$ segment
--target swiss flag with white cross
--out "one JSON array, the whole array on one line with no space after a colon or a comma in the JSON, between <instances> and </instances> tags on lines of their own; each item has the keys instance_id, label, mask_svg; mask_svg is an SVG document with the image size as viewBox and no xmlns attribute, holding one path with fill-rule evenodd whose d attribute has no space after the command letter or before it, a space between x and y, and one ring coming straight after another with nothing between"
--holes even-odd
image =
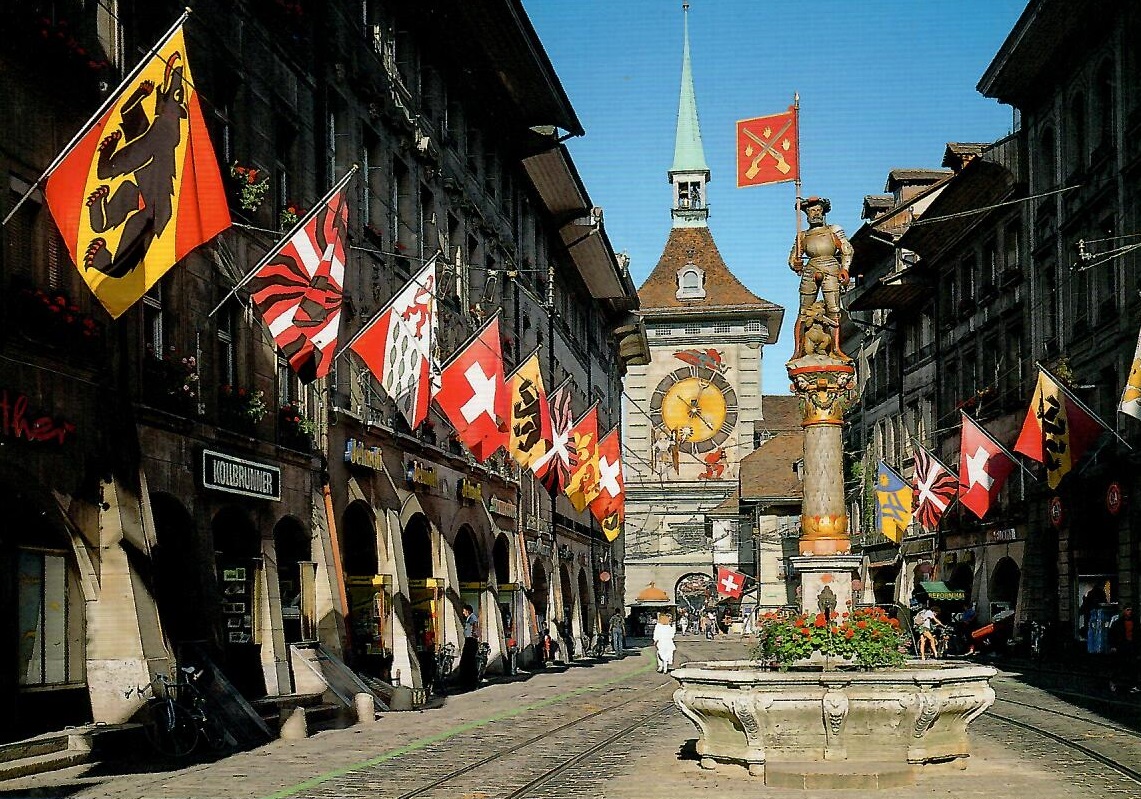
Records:
<instances>
[{"instance_id":1,"label":"swiss flag with white cross","mask_svg":"<svg viewBox=\"0 0 1141 799\"><path fill-rule=\"evenodd\" d=\"M485 462L498 448L507 446L510 409L510 397L505 383L498 315L489 320L474 338L444 365L439 376L440 387L434 397L463 444L472 452L478 462Z\"/></svg>"},{"instance_id":2,"label":"swiss flag with white cross","mask_svg":"<svg viewBox=\"0 0 1141 799\"><path fill-rule=\"evenodd\" d=\"M744 590L747 575L724 567L718 567L717 580L717 590L719 594L732 598L740 598Z\"/></svg>"}]
</instances>

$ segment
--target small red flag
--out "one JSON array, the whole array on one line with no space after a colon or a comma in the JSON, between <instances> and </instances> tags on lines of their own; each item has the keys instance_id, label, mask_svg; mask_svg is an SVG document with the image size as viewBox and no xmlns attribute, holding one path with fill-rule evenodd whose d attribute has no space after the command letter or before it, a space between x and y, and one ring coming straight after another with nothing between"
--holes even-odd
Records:
<instances>
[{"instance_id":1,"label":"small red flag","mask_svg":"<svg viewBox=\"0 0 1141 799\"><path fill-rule=\"evenodd\" d=\"M798 109L792 105L786 112L737 122L736 148L737 152L737 187L743 187L798 180L799 174Z\"/></svg>"},{"instance_id":2,"label":"small red flag","mask_svg":"<svg viewBox=\"0 0 1141 799\"><path fill-rule=\"evenodd\" d=\"M454 428L461 441L482 464L498 449L508 445L508 426L510 415L510 398L504 378L499 321L497 315L485 324L478 334L441 369L439 390L434 397Z\"/></svg>"},{"instance_id":3,"label":"small red flag","mask_svg":"<svg viewBox=\"0 0 1141 799\"><path fill-rule=\"evenodd\" d=\"M959 483L959 501L980 519L984 518L997 497L1004 482L1016 465L1006 451L969 417L964 413L962 417L962 428Z\"/></svg>"},{"instance_id":4,"label":"small red flag","mask_svg":"<svg viewBox=\"0 0 1141 799\"><path fill-rule=\"evenodd\" d=\"M743 573L732 570L725 567L718 567L717 582L717 589L719 594L733 598L739 598L743 593L747 576Z\"/></svg>"},{"instance_id":5,"label":"small red flag","mask_svg":"<svg viewBox=\"0 0 1141 799\"><path fill-rule=\"evenodd\" d=\"M624 515L624 483L620 453L621 444L619 434L619 428L616 427L600 440L597 450L599 494L590 504L591 512L599 522L608 540L613 541L619 536Z\"/></svg>"}]
</instances>

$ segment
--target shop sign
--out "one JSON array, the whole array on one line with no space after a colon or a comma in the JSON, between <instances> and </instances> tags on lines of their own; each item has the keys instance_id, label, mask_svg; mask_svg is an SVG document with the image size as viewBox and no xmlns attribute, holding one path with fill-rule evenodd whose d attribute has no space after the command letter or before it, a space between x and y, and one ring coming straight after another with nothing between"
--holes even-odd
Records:
<instances>
[{"instance_id":1,"label":"shop sign","mask_svg":"<svg viewBox=\"0 0 1141 799\"><path fill-rule=\"evenodd\" d=\"M252 497L280 501L281 497L280 469L276 467L244 460L228 455L208 450L202 450L202 483L205 488Z\"/></svg>"},{"instance_id":2,"label":"shop sign","mask_svg":"<svg viewBox=\"0 0 1141 799\"><path fill-rule=\"evenodd\" d=\"M489 508L492 513L511 518L516 517L517 508L515 504L494 496L489 499Z\"/></svg>"},{"instance_id":3,"label":"shop sign","mask_svg":"<svg viewBox=\"0 0 1141 799\"><path fill-rule=\"evenodd\" d=\"M536 554L551 557L553 549L551 543L537 539L528 539L526 542L526 549L529 554Z\"/></svg>"},{"instance_id":4,"label":"shop sign","mask_svg":"<svg viewBox=\"0 0 1141 799\"><path fill-rule=\"evenodd\" d=\"M1012 528L1006 528L991 530L990 533L990 539L993 541L1012 541L1017 539L1017 533L1016 528L1010 527Z\"/></svg>"},{"instance_id":5,"label":"shop sign","mask_svg":"<svg viewBox=\"0 0 1141 799\"><path fill-rule=\"evenodd\" d=\"M384 467L381 448L377 446L368 446L363 442L350 437L346 442L344 454L344 462L377 471L383 471Z\"/></svg>"},{"instance_id":6,"label":"shop sign","mask_svg":"<svg viewBox=\"0 0 1141 799\"><path fill-rule=\"evenodd\" d=\"M459 492L460 498L478 502L482 501L482 484L467 478L461 478L459 481Z\"/></svg>"},{"instance_id":7,"label":"shop sign","mask_svg":"<svg viewBox=\"0 0 1141 799\"><path fill-rule=\"evenodd\" d=\"M525 518L525 528L531 530L544 533L551 533L552 527L550 521L536 514L527 514Z\"/></svg>"},{"instance_id":8,"label":"shop sign","mask_svg":"<svg viewBox=\"0 0 1141 799\"><path fill-rule=\"evenodd\" d=\"M0 437L26 440L33 443L64 444L68 436L75 433L76 427L72 422L56 419L39 411L29 411L28 406L29 400L25 394L0 388Z\"/></svg>"},{"instance_id":9,"label":"shop sign","mask_svg":"<svg viewBox=\"0 0 1141 799\"><path fill-rule=\"evenodd\" d=\"M415 461L408 466L407 477L412 484L433 488L438 487L438 477L433 468L423 464L418 461Z\"/></svg>"},{"instance_id":10,"label":"shop sign","mask_svg":"<svg viewBox=\"0 0 1141 799\"><path fill-rule=\"evenodd\" d=\"M1050 499L1048 510L1049 519L1054 527L1059 527L1063 524L1064 511L1062 501L1060 497L1056 496Z\"/></svg>"},{"instance_id":11,"label":"shop sign","mask_svg":"<svg viewBox=\"0 0 1141 799\"><path fill-rule=\"evenodd\" d=\"M1107 487L1106 494L1106 507L1108 512L1112 515L1117 515L1121 510L1123 503L1123 494L1121 484L1116 481L1111 481Z\"/></svg>"}]
</instances>

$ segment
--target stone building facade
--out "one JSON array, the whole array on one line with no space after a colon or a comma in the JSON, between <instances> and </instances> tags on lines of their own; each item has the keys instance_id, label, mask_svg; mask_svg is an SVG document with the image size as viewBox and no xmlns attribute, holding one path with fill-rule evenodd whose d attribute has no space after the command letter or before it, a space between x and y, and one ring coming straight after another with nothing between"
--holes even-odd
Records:
<instances>
[{"instance_id":1,"label":"stone building facade","mask_svg":"<svg viewBox=\"0 0 1141 799\"><path fill-rule=\"evenodd\" d=\"M566 656L578 654L608 610L622 604L622 544L608 544L591 517L548 495L500 454L482 466L449 437L450 426L436 413L417 431L409 430L352 353L340 357L329 378L302 385L277 352L242 292L208 315L287 227L281 211L314 203L355 163L361 170L349 187L350 232L341 341L347 341L427 259L438 256L441 359L454 352L490 313L499 313L508 370L537 347L548 388L569 377L576 416L597 402L603 430L618 424L624 363L647 358L636 294L560 137L584 132L517 0L451 4L198 4L185 29L206 122L228 186L234 226L183 260L121 318L113 322L89 294L69 260L38 191L4 228L0 278L7 307L0 346L0 487L18 523L0 529L0 635L18 643L0 666L1 736L11 739L55 724L126 720L142 702L129 691L183 658L208 659L244 701L295 695L314 661L344 658L357 672L419 688L430 682L436 647L462 644L460 606L477 607L492 669L503 668L510 648L528 654L549 628ZM164 2L112 15L105 4L56 3L48 16L12 12L6 19L22 33L0 50L6 111L28 121L0 144L8 212L130 66L169 27L181 8ZM234 163L268 177L266 196L245 208L228 171ZM91 59L80 59L72 49L22 47L44 28L48 37L63 24Z\"/></svg>"}]
</instances>

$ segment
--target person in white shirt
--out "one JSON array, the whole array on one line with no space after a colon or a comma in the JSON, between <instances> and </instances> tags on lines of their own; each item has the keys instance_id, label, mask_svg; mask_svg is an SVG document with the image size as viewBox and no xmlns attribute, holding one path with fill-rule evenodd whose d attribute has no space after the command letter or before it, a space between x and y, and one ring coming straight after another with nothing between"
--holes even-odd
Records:
<instances>
[{"instance_id":1,"label":"person in white shirt","mask_svg":"<svg viewBox=\"0 0 1141 799\"><path fill-rule=\"evenodd\" d=\"M913 620L914 624L918 627L920 635L919 640L919 654L921 659L925 660L927 650L929 647L933 658L937 657L937 642L933 630L936 619L936 613L929 607L925 607L916 614Z\"/></svg>"},{"instance_id":2,"label":"person in white shirt","mask_svg":"<svg viewBox=\"0 0 1141 799\"><path fill-rule=\"evenodd\" d=\"M657 658L657 672L662 673L667 673L671 667L675 649L675 627L671 614L660 614L653 631L653 640L656 648Z\"/></svg>"}]
</instances>

